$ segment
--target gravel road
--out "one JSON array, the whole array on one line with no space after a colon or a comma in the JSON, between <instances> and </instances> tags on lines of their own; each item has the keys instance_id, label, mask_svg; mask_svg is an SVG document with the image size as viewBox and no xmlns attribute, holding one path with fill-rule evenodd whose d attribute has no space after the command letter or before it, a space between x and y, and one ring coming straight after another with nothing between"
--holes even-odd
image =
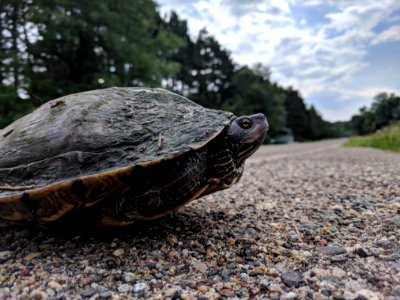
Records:
<instances>
[{"instance_id":1,"label":"gravel road","mask_svg":"<svg viewBox=\"0 0 400 300\"><path fill-rule=\"evenodd\" d=\"M400 154L369 149L342 148L343 139L313 143L263 147L249 160L242 181L231 189L211 195L194 202L172 215L150 223L142 223L122 230L90 232L75 234L67 233L65 227L53 232L31 229L4 229L0 231L0 299L120 299L141 298L164 299L353 299L400 299Z\"/></svg>"}]
</instances>

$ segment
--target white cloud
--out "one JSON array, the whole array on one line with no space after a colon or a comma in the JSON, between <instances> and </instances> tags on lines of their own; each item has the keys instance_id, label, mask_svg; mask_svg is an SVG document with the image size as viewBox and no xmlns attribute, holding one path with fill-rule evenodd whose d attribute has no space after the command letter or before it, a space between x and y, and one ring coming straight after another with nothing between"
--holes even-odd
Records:
<instances>
[{"instance_id":1,"label":"white cloud","mask_svg":"<svg viewBox=\"0 0 400 300\"><path fill-rule=\"evenodd\" d=\"M193 1L185 0L159 0L162 11L176 10L180 16L188 20L191 35L196 36L198 31L204 27L227 49L231 51L234 60L242 64L252 65L259 61L272 69L272 79L285 86L290 85L299 90L306 99L316 93L326 92L339 93L339 99L351 99L350 95L357 93L357 97L371 97L366 88L372 91L374 87L361 87L358 91L352 90L348 83L357 81L357 75L366 70L370 64L366 59L370 46L387 41L400 41L400 25L396 24L380 33L375 32L378 25L397 18L391 14L400 8L400 0L366 0L361 2L356 0L281 0L275 1L253 0L197 0ZM320 11L316 8L324 8L325 15L321 15L319 26L312 22L312 16ZM299 7L303 10L312 9L310 16L299 15ZM321 109L322 114L330 119L334 114ZM340 108L343 112L348 110Z\"/></svg>"},{"instance_id":2,"label":"white cloud","mask_svg":"<svg viewBox=\"0 0 400 300\"><path fill-rule=\"evenodd\" d=\"M395 94L400 95L400 88L396 89L385 87L381 86L383 87L371 87L358 90L349 90L351 89L344 90L344 89L339 92L341 92L341 96L339 99L343 101L348 101L355 98L360 98L371 99L371 102L375 96L380 93L385 92L391 94L391 93Z\"/></svg>"},{"instance_id":3,"label":"white cloud","mask_svg":"<svg viewBox=\"0 0 400 300\"><path fill-rule=\"evenodd\" d=\"M378 44L383 42L392 41L400 41L400 25L395 25L382 32L378 35L372 40L372 44Z\"/></svg>"}]
</instances>

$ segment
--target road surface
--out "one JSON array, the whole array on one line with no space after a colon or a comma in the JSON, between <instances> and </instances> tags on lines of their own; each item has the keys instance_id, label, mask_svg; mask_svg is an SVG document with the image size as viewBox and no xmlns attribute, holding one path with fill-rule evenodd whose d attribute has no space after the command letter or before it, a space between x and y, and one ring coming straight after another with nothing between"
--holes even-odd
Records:
<instances>
[{"instance_id":1,"label":"road surface","mask_svg":"<svg viewBox=\"0 0 400 300\"><path fill-rule=\"evenodd\" d=\"M109 232L102 230L91 233L78 232L72 235L65 235L66 227L54 232L31 229L4 229L0 231L0 299L123 299L140 298L163 299L353 299L400 299L400 154L370 149L342 148L343 139L312 143L262 147L248 162L242 180L232 188L195 201L172 215L155 221Z\"/></svg>"}]
</instances>

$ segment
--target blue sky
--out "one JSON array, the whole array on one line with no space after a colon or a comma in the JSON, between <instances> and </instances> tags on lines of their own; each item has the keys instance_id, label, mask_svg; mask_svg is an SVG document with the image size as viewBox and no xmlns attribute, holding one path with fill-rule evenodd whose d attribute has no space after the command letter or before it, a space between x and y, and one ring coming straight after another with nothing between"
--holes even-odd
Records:
<instances>
[{"instance_id":1,"label":"blue sky","mask_svg":"<svg viewBox=\"0 0 400 300\"><path fill-rule=\"evenodd\" d=\"M313 104L325 119L332 121L349 119L362 106L369 106L376 94L383 91L400 95L400 0L276 0L272 1L260 0L157 0L161 14L166 15L174 9L182 19L187 19L191 36L196 37L200 29L205 27L223 46L231 52L234 60L243 65L252 65L260 62L272 69L272 80L283 86L292 86L301 92L308 105Z\"/></svg>"}]
</instances>

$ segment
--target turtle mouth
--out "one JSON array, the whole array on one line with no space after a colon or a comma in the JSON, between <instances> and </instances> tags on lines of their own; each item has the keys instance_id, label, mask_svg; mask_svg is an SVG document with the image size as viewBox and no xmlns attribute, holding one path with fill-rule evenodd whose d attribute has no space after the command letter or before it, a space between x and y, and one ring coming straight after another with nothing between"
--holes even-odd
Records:
<instances>
[{"instance_id":1,"label":"turtle mouth","mask_svg":"<svg viewBox=\"0 0 400 300\"><path fill-rule=\"evenodd\" d=\"M262 144L263 143L266 136L266 131L264 131L254 140L250 143L244 143L239 146L238 151L238 156L239 166L243 164L244 160L250 156L255 153Z\"/></svg>"}]
</instances>

